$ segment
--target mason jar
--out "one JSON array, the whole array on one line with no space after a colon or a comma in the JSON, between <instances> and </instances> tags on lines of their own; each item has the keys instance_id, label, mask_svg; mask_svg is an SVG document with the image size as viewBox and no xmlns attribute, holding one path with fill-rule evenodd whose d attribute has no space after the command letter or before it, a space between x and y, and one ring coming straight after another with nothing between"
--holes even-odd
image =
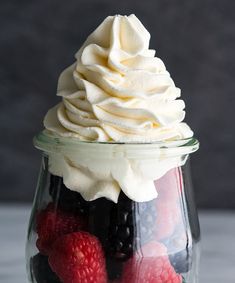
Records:
<instances>
[{"instance_id":1,"label":"mason jar","mask_svg":"<svg viewBox=\"0 0 235 283\"><path fill-rule=\"evenodd\" d=\"M34 283L168 283L196 283L198 275L199 250L200 232L198 218L194 200L190 175L189 160L189 155L198 149L199 143L195 138L147 144L130 144L82 142L72 138L64 138L52 135L46 130L36 136L34 140L35 147L42 151L42 161L29 225L26 249L28 280Z\"/></svg>"}]
</instances>

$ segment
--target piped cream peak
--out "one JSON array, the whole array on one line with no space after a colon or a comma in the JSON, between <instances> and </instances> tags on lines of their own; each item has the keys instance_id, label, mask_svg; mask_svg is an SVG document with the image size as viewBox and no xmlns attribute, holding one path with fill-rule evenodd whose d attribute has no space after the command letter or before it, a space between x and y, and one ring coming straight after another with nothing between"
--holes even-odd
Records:
<instances>
[{"instance_id":1,"label":"piped cream peak","mask_svg":"<svg viewBox=\"0 0 235 283\"><path fill-rule=\"evenodd\" d=\"M185 115L183 100L178 99L180 95L180 89L176 87L162 60L155 56L155 51L149 48L150 34L135 15L125 16L118 15L107 17L101 24L87 39L75 56L77 61L65 70L64 70L59 79L57 95L62 97L62 101L48 112L44 120L45 128L58 135L66 137L74 137L84 141L95 141L99 142L108 141L124 142L128 143L137 142L143 143L157 141L174 140L191 137L193 134L190 128L183 122Z\"/></svg>"}]
</instances>

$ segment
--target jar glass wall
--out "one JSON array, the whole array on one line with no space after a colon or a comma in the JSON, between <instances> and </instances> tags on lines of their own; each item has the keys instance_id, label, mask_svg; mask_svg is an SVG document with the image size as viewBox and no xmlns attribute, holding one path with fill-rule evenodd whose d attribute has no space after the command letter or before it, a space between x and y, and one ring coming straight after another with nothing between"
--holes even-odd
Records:
<instances>
[{"instance_id":1,"label":"jar glass wall","mask_svg":"<svg viewBox=\"0 0 235 283\"><path fill-rule=\"evenodd\" d=\"M107 197L98 197L93 200L87 200L87 194L70 189L64 183L63 178L51 172L52 155L62 155L60 150L56 152L48 149L43 152L41 168L29 226L26 251L28 276L29 282L38 283L84 283L82 277L87 275L87 282L102 283L156 283L177 282L197 283L200 231L190 177L188 154L184 154L179 158L184 161L179 166L167 167L162 171L161 176L152 181L158 195L149 201L138 201L131 199L127 192L120 190L116 202ZM124 158L132 158L136 153L120 154L119 150L109 158ZM96 252L92 255L88 253L92 248ZM140 158L146 162L146 154ZM174 153L168 158L176 158ZM172 148L163 148L169 152ZM153 148L148 154L153 155ZM137 190L145 190L143 186ZM71 256L75 248L76 254ZM105 181L98 184L105 185ZM83 248L79 243L83 241ZM161 166L167 166L163 162ZM185 147L193 146L189 144Z\"/></svg>"}]
</instances>

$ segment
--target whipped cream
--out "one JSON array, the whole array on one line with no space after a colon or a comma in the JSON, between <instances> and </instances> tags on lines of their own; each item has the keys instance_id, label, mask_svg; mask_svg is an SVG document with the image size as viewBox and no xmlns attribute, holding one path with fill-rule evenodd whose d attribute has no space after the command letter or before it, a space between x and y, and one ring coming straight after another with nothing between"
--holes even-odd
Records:
<instances>
[{"instance_id":1,"label":"whipped cream","mask_svg":"<svg viewBox=\"0 0 235 283\"><path fill-rule=\"evenodd\" d=\"M184 103L180 98L180 89L176 87L162 60L156 57L154 50L149 49L150 34L135 15L125 16L108 16L103 22L87 39L76 55L77 61L63 72L59 78L57 95L62 97L62 102L50 110L44 120L45 128L61 136L68 137L74 137L84 141L94 141L103 142L107 141L126 142L139 142L143 143L163 140L187 138L194 134L186 124L182 122L185 116Z\"/></svg>"},{"instance_id":2,"label":"whipped cream","mask_svg":"<svg viewBox=\"0 0 235 283\"><path fill-rule=\"evenodd\" d=\"M90 201L103 197L117 203L121 190L131 199L138 202L149 201L157 197L157 187L154 182L163 176L171 169L184 165L188 156L188 151L181 155L177 148L170 154L159 148L152 148L152 145L149 145L149 152L146 153L146 148L148 152L148 144L144 149L136 148L132 149L129 155L125 145L115 145L110 144L111 148L107 150L109 154L103 152L101 147L109 145L95 144L88 144L78 145L77 150L70 150L67 148L63 148L56 152L49 153L49 170L52 174L63 177L63 181L66 187L81 194L85 200Z\"/></svg>"},{"instance_id":3,"label":"whipped cream","mask_svg":"<svg viewBox=\"0 0 235 283\"><path fill-rule=\"evenodd\" d=\"M155 56L155 51L149 48L150 34L135 15L125 16L108 16L100 25L87 39L76 55L76 62L63 71L59 79L57 95L62 97L62 101L47 112L44 121L44 125L49 134L64 138L74 138L79 141L130 143L145 143L172 140L177 140L192 137L193 133L187 124L183 122L185 116L184 103L180 98L180 89L176 87L162 60ZM154 182L172 168L183 165L187 159L187 155L176 154L170 157L159 149L152 157L145 158L132 156L131 158L126 155L124 150L120 144L120 154L107 158L93 154L89 154L89 142L83 154L79 151L71 153L68 149L57 153L49 153L49 169L51 173L62 177L66 186L70 189L79 192L88 202L103 196L117 203L121 189L131 199L135 201L148 201L158 197Z\"/></svg>"}]
</instances>

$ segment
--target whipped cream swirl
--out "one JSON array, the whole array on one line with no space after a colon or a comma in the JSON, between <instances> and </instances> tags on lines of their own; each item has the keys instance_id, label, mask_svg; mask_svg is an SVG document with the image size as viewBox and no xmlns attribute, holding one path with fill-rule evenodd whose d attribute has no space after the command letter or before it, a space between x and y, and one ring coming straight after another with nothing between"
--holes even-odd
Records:
<instances>
[{"instance_id":1,"label":"whipped cream swirl","mask_svg":"<svg viewBox=\"0 0 235 283\"><path fill-rule=\"evenodd\" d=\"M191 137L193 133L187 124L183 123L185 115L184 109L185 105L183 101L179 99L180 95L180 89L176 87L162 60L156 57L154 50L149 49L150 34L135 15L125 16L108 16L100 25L87 39L76 55L77 61L63 72L59 78L57 95L62 97L62 101L48 112L44 120L45 128L54 133L66 137L74 137L84 141L111 142L148 142L180 139Z\"/></svg>"},{"instance_id":2,"label":"whipped cream swirl","mask_svg":"<svg viewBox=\"0 0 235 283\"><path fill-rule=\"evenodd\" d=\"M48 112L44 120L45 127L51 135L76 138L81 141L112 142L123 143L149 143L157 141L178 140L191 137L193 133L189 127L183 122L185 115L184 109L185 105L180 98L180 89L175 86L161 59L155 57L155 51L149 48L150 35L141 23L134 15L122 16L118 15L106 18L101 24L87 39L76 55L77 61L63 72L59 78L57 95L62 97L62 101ZM118 148L118 153L108 157L100 156L98 143L85 143L85 151L80 150L79 145L75 152L66 149L58 153L49 152L49 169L51 173L62 177L67 188L79 192L88 201L102 197L106 197L116 203L121 190L131 199L138 202L151 200L157 197L157 193L154 182L171 169L183 165L187 159L187 154L182 155L176 150L175 156L169 156L160 149L156 149L153 155L143 158L133 153L129 158L122 144L112 144ZM96 154L89 153L89 148L91 144L98 147Z\"/></svg>"}]
</instances>

